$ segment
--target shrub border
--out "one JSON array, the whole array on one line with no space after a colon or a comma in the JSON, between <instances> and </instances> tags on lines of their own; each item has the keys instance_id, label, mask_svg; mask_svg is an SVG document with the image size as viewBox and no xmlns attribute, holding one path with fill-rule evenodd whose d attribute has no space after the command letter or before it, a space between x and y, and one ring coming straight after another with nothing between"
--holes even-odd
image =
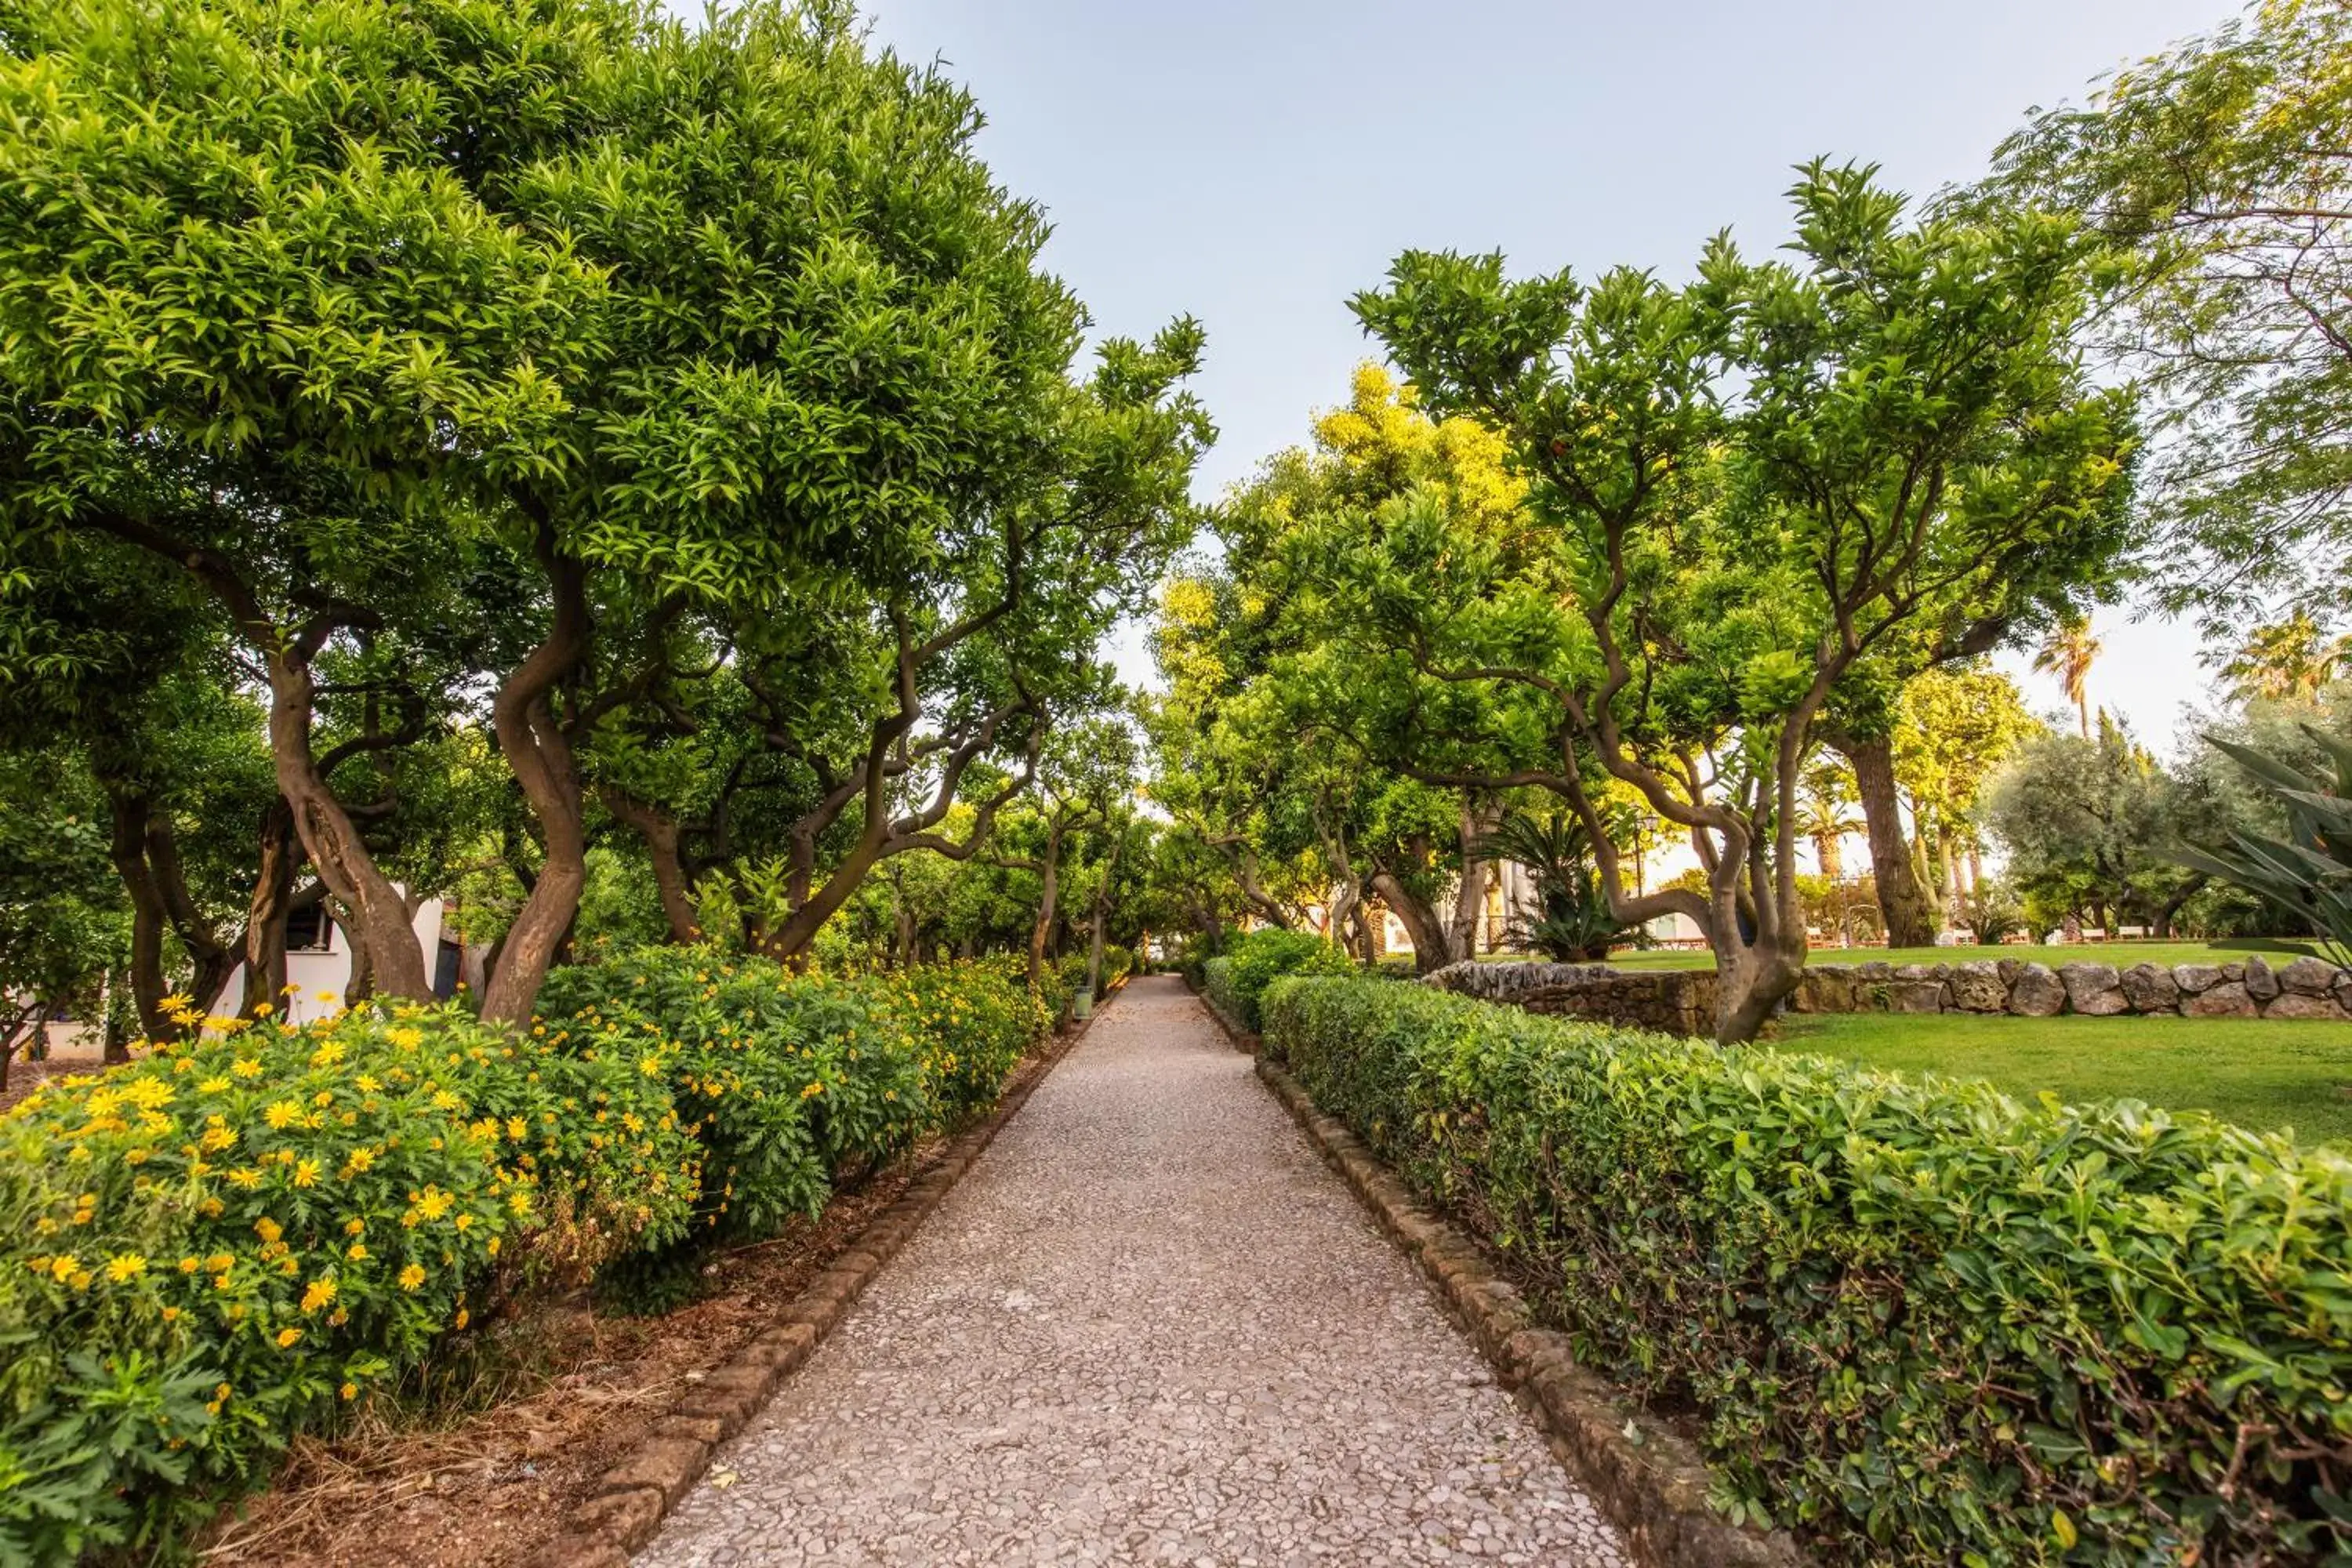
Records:
<instances>
[{"instance_id":1,"label":"shrub border","mask_svg":"<svg viewBox=\"0 0 2352 1568\"><path fill-rule=\"evenodd\" d=\"M918 1229L1058 1063L1078 1045L1105 1009L1097 1008L1089 1019L1050 1038L1034 1071L1008 1091L987 1119L949 1142L894 1204L875 1217L760 1334L685 1391L623 1459L605 1472L587 1500L575 1506L556 1539L525 1559L530 1568L626 1568L632 1553L649 1544L664 1521L702 1478L719 1447L743 1430L842 1319L859 1295Z\"/></svg>"},{"instance_id":2,"label":"shrub border","mask_svg":"<svg viewBox=\"0 0 2352 1568\"><path fill-rule=\"evenodd\" d=\"M1538 1326L1518 1290L1496 1270L1476 1241L1425 1205L1339 1121L1322 1111L1299 1082L1262 1051L1260 1039L1223 1014L1202 992L1195 994L1235 1047L1256 1057L1256 1074L1393 1240L1417 1264L1447 1310L1542 1429L1555 1456L1582 1483L1644 1568L1809 1568L1810 1561L1785 1532L1765 1533L1732 1525L1708 1506L1712 1475L1695 1446L1652 1420L1632 1399L1599 1375L1576 1364L1568 1335Z\"/></svg>"}]
</instances>

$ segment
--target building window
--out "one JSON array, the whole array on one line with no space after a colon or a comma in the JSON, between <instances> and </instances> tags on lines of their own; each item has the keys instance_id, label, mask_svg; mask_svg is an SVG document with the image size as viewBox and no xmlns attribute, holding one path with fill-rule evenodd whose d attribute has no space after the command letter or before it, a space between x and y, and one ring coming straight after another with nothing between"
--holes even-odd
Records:
<instances>
[{"instance_id":1,"label":"building window","mask_svg":"<svg viewBox=\"0 0 2352 1568\"><path fill-rule=\"evenodd\" d=\"M287 918L286 947L289 952L325 952L331 950L331 927L321 902L314 900L289 910Z\"/></svg>"}]
</instances>

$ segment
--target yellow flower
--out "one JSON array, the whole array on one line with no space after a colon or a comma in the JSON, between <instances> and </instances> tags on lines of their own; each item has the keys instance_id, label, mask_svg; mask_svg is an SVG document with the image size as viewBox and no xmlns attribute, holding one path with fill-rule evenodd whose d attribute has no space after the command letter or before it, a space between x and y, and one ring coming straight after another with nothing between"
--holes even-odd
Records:
<instances>
[{"instance_id":1,"label":"yellow flower","mask_svg":"<svg viewBox=\"0 0 2352 1568\"><path fill-rule=\"evenodd\" d=\"M347 1381L341 1384L339 1392L342 1400L349 1401L354 1399L358 1391L356 1384Z\"/></svg>"},{"instance_id":2,"label":"yellow flower","mask_svg":"<svg viewBox=\"0 0 2352 1568\"><path fill-rule=\"evenodd\" d=\"M256 1221L253 1228L265 1243L275 1243L281 1239L283 1233L280 1225L267 1215Z\"/></svg>"},{"instance_id":3,"label":"yellow flower","mask_svg":"<svg viewBox=\"0 0 2352 1568\"><path fill-rule=\"evenodd\" d=\"M347 1250L347 1258L352 1260L364 1260L369 1255L364 1243L354 1243Z\"/></svg>"},{"instance_id":4,"label":"yellow flower","mask_svg":"<svg viewBox=\"0 0 2352 1568\"><path fill-rule=\"evenodd\" d=\"M198 1086L199 1091L205 1094L218 1094L226 1092L231 1086L228 1079L215 1075L201 1080Z\"/></svg>"},{"instance_id":5,"label":"yellow flower","mask_svg":"<svg viewBox=\"0 0 2352 1568\"><path fill-rule=\"evenodd\" d=\"M354 1173L363 1173L371 1167L374 1155L372 1150L362 1148L352 1152L349 1157L349 1169Z\"/></svg>"},{"instance_id":6,"label":"yellow flower","mask_svg":"<svg viewBox=\"0 0 2352 1568\"><path fill-rule=\"evenodd\" d=\"M528 1123L520 1117L509 1118L507 1126L507 1131L509 1138L514 1141L520 1142L528 1136L529 1130Z\"/></svg>"},{"instance_id":7,"label":"yellow flower","mask_svg":"<svg viewBox=\"0 0 2352 1568\"><path fill-rule=\"evenodd\" d=\"M421 1195L414 1199L423 1218L428 1221L436 1220L448 1211L452 1202L450 1195L429 1184Z\"/></svg>"},{"instance_id":8,"label":"yellow flower","mask_svg":"<svg viewBox=\"0 0 2352 1568\"><path fill-rule=\"evenodd\" d=\"M456 1228L462 1232L469 1229L474 1222L474 1215L461 1213L456 1218L454 1222Z\"/></svg>"},{"instance_id":9,"label":"yellow flower","mask_svg":"<svg viewBox=\"0 0 2352 1568\"><path fill-rule=\"evenodd\" d=\"M823 1092L823 1085L821 1081L812 1081L804 1087L802 1092L802 1098L806 1099L816 1097Z\"/></svg>"},{"instance_id":10,"label":"yellow flower","mask_svg":"<svg viewBox=\"0 0 2352 1568\"><path fill-rule=\"evenodd\" d=\"M365 1221L356 1216L346 1221L343 1229L345 1234L356 1237L365 1234Z\"/></svg>"},{"instance_id":11,"label":"yellow flower","mask_svg":"<svg viewBox=\"0 0 2352 1568\"><path fill-rule=\"evenodd\" d=\"M290 1348L302 1339L304 1331L290 1327L279 1331L276 1337L276 1342L282 1350Z\"/></svg>"},{"instance_id":12,"label":"yellow flower","mask_svg":"<svg viewBox=\"0 0 2352 1568\"><path fill-rule=\"evenodd\" d=\"M79 1265L76 1257L70 1253L57 1257L50 1262L50 1271L58 1282L66 1282L79 1270Z\"/></svg>"},{"instance_id":13,"label":"yellow flower","mask_svg":"<svg viewBox=\"0 0 2352 1568\"><path fill-rule=\"evenodd\" d=\"M425 1278L425 1270L420 1266L413 1263L403 1268L398 1277L398 1283L404 1290L414 1291L421 1286Z\"/></svg>"},{"instance_id":14,"label":"yellow flower","mask_svg":"<svg viewBox=\"0 0 2352 1568\"><path fill-rule=\"evenodd\" d=\"M281 1100L268 1106L264 1113L265 1120L273 1130L282 1130L291 1123L300 1119L302 1114L300 1108L292 1101Z\"/></svg>"},{"instance_id":15,"label":"yellow flower","mask_svg":"<svg viewBox=\"0 0 2352 1568\"><path fill-rule=\"evenodd\" d=\"M297 1164L293 1178L293 1184L299 1187L310 1187L316 1184L319 1175L319 1162L314 1159L301 1159Z\"/></svg>"},{"instance_id":16,"label":"yellow flower","mask_svg":"<svg viewBox=\"0 0 2352 1568\"><path fill-rule=\"evenodd\" d=\"M118 1253L110 1259L105 1268L110 1281L119 1284L126 1282L145 1273L148 1266L144 1257L132 1253Z\"/></svg>"},{"instance_id":17,"label":"yellow flower","mask_svg":"<svg viewBox=\"0 0 2352 1568\"><path fill-rule=\"evenodd\" d=\"M257 1059L247 1058L241 1058L233 1063L231 1070L237 1078L251 1079L260 1076L264 1070L261 1064Z\"/></svg>"},{"instance_id":18,"label":"yellow flower","mask_svg":"<svg viewBox=\"0 0 2352 1568\"><path fill-rule=\"evenodd\" d=\"M202 1260L192 1256L184 1258L178 1263L179 1271L184 1274L194 1274L202 1266Z\"/></svg>"},{"instance_id":19,"label":"yellow flower","mask_svg":"<svg viewBox=\"0 0 2352 1568\"><path fill-rule=\"evenodd\" d=\"M338 994L331 990L320 989L313 992L313 999L322 1004L332 1004L338 1000Z\"/></svg>"},{"instance_id":20,"label":"yellow flower","mask_svg":"<svg viewBox=\"0 0 2352 1568\"><path fill-rule=\"evenodd\" d=\"M467 1327L470 1320L470 1314L467 1310L461 1308L457 1313L452 1325L455 1330L462 1331Z\"/></svg>"},{"instance_id":21,"label":"yellow flower","mask_svg":"<svg viewBox=\"0 0 2352 1568\"><path fill-rule=\"evenodd\" d=\"M301 1310L305 1312L315 1312L335 1300L338 1283L331 1278L321 1278L309 1282L301 1301Z\"/></svg>"},{"instance_id":22,"label":"yellow flower","mask_svg":"<svg viewBox=\"0 0 2352 1568\"><path fill-rule=\"evenodd\" d=\"M181 1308L175 1307L166 1307L161 1314L163 1321L168 1323L175 1321L183 1315Z\"/></svg>"},{"instance_id":23,"label":"yellow flower","mask_svg":"<svg viewBox=\"0 0 2352 1568\"><path fill-rule=\"evenodd\" d=\"M371 1094L377 1092L381 1087L380 1081L371 1074L360 1074L355 1080L356 1085L362 1093Z\"/></svg>"},{"instance_id":24,"label":"yellow flower","mask_svg":"<svg viewBox=\"0 0 2352 1568\"><path fill-rule=\"evenodd\" d=\"M498 1256L500 1248L500 1238L493 1235L488 1240L486 1250L488 1256L493 1258Z\"/></svg>"}]
</instances>

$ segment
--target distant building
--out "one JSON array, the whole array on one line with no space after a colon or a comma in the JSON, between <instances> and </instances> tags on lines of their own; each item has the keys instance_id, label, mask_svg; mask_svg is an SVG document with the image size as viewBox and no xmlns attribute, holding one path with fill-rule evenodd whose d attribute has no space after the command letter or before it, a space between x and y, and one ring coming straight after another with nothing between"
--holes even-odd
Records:
<instances>
[{"instance_id":1,"label":"distant building","mask_svg":"<svg viewBox=\"0 0 2352 1568\"><path fill-rule=\"evenodd\" d=\"M279 1016L297 1025L314 1021L339 1011L353 969L348 935L328 917L322 904L316 900L289 912L287 937L289 995ZM463 945L446 931L444 901L436 897L421 902L411 922L438 998L454 995L462 975L466 956ZM243 993L245 969L241 963L230 974L219 995L210 1001L208 1011L223 1017L236 1014Z\"/></svg>"}]
</instances>

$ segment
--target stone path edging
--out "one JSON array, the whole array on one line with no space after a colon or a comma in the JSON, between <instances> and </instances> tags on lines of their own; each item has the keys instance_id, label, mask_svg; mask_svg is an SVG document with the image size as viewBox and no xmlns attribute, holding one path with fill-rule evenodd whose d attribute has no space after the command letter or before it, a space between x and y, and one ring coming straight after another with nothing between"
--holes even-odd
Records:
<instances>
[{"instance_id":1,"label":"stone path edging","mask_svg":"<svg viewBox=\"0 0 2352 1568\"><path fill-rule=\"evenodd\" d=\"M1097 1008L1089 1018L1057 1037L1041 1056L1041 1068L1004 1097L987 1120L952 1139L898 1201L877 1215L780 1314L776 1322L688 1389L627 1457L606 1472L591 1499L575 1509L562 1534L530 1559L530 1568L626 1568L630 1554L650 1543L665 1518L704 1475L718 1447L742 1430L843 1317L852 1303L942 1200L1056 1065L1076 1047L1106 1008Z\"/></svg>"},{"instance_id":2,"label":"stone path edging","mask_svg":"<svg viewBox=\"0 0 2352 1568\"><path fill-rule=\"evenodd\" d=\"M1592 1496L1645 1568L1805 1568L1809 1561L1784 1532L1766 1534L1731 1525L1708 1506L1711 1473L1693 1445L1651 1420L1609 1383L1575 1363L1568 1335L1538 1327L1517 1289L1497 1273L1475 1240L1423 1205L1340 1121L1322 1112L1293 1076L1259 1051L1256 1073L1402 1248L1415 1260L1501 1379L1542 1426L1555 1453ZM1202 1000L1239 1048L1254 1049L1259 1042Z\"/></svg>"}]
</instances>

